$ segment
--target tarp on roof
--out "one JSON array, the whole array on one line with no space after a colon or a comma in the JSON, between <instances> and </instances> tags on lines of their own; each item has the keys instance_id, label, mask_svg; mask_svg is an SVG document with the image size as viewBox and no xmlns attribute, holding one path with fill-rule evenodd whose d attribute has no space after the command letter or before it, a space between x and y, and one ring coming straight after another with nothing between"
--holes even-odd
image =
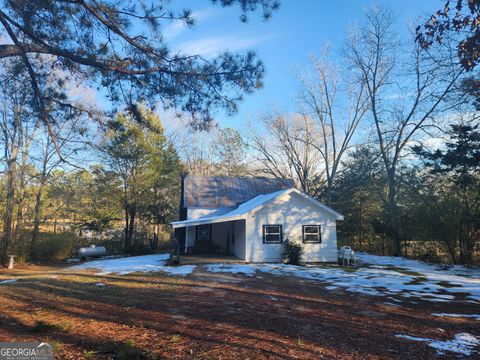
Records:
<instances>
[{"instance_id":1,"label":"tarp on roof","mask_svg":"<svg viewBox=\"0 0 480 360\"><path fill-rule=\"evenodd\" d=\"M234 207L251 199L259 195L271 193L281 190L288 189L294 186L292 179L278 179L259 177L224 177L216 176L208 177L187 175L184 179L184 186L183 207L189 207L212 208L223 208Z\"/></svg>"}]
</instances>

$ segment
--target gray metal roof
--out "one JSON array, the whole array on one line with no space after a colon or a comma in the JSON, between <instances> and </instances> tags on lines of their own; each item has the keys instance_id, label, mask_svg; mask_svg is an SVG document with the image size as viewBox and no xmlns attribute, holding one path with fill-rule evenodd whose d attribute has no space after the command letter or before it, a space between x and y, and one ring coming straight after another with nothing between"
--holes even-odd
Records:
<instances>
[{"instance_id":1,"label":"gray metal roof","mask_svg":"<svg viewBox=\"0 0 480 360\"><path fill-rule=\"evenodd\" d=\"M278 179L259 177L254 178L242 177L224 177L216 176L208 177L187 175L184 180L184 207L221 208L234 207L251 199L261 194L273 193L280 190L291 188L295 185L291 179Z\"/></svg>"}]
</instances>

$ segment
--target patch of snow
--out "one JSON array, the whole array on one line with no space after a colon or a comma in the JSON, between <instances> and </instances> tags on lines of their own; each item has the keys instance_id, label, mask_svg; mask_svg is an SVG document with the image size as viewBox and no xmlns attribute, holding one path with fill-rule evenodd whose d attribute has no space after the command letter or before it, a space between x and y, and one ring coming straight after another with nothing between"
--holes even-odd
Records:
<instances>
[{"instance_id":1,"label":"patch of snow","mask_svg":"<svg viewBox=\"0 0 480 360\"><path fill-rule=\"evenodd\" d=\"M167 266L166 264L170 254L157 254L153 255L136 256L121 258L94 260L68 268L71 270L97 269L102 270L94 275L104 275L112 273L123 275L135 272L150 272L161 271L173 275L181 275L183 276L192 273L196 266L192 265L176 266Z\"/></svg>"},{"instance_id":2,"label":"patch of snow","mask_svg":"<svg viewBox=\"0 0 480 360\"><path fill-rule=\"evenodd\" d=\"M388 297L389 300L399 303L402 303L403 301L392 297Z\"/></svg>"},{"instance_id":3,"label":"patch of snow","mask_svg":"<svg viewBox=\"0 0 480 360\"><path fill-rule=\"evenodd\" d=\"M453 340L436 340L427 338L415 337L408 335L398 334L394 336L412 341L425 342L431 347L437 350L437 353L441 355L444 354L444 351L448 351L467 356L469 356L475 353L479 353L475 349L480 343L480 339L470 334L466 333L460 333L456 334Z\"/></svg>"},{"instance_id":4,"label":"patch of snow","mask_svg":"<svg viewBox=\"0 0 480 360\"><path fill-rule=\"evenodd\" d=\"M8 279L0 281L0 284L4 284L17 282L17 279Z\"/></svg>"},{"instance_id":5,"label":"patch of snow","mask_svg":"<svg viewBox=\"0 0 480 360\"><path fill-rule=\"evenodd\" d=\"M96 283L95 286L102 287L106 286L106 284L102 283Z\"/></svg>"},{"instance_id":6,"label":"patch of snow","mask_svg":"<svg viewBox=\"0 0 480 360\"><path fill-rule=\"evenodd\" d=\"M409 340L422 342L425 341L431 341L432 339L417 337L412 336L408 335L400 334L396 334L395 337L400 338L406 339Z\"/></svg>"},{"instance_id":7,"label":"patch of snow","mask_svg":"<svg viewBox=\"0 0 480 360\"><path fill-rule=\"evenodd\" d=\"M394 267L404 271L418 273L426 279L420 282L420 294L428 296L427 292L437 293L433 297L437 299L425 299L431 301L453 300L439 294L439 290L450 294L459 293L465 294L469 300L463 300L470 302L471 299L480 303L480 269L474 269L459 265L449 266L434 264L429 264L416 260L399 257L381 256L372 255L365 253L357 253L357 258L361 263L370 264L376 267Z\"/></svg>"},{"instance_id":8,"label":"patch of snow","mask_svg":"<svg viewBox=\"0 0 480 360\"><path fill-rule=\"evenodd\" d=\"M159 270L169 273L170 275L174 275L185 276L190 274L196 269L196 265L185 265L181 266L166 266Z\"/></svg>"},{"instance_id":9,"label":"patch of snow","mask_svg":"<svg viewBox=\"0 0 480 360\"><path fill-rule=\"evenodd\" d=\"M206 271L212 272L215 273L227 273L238 274L240 273L250 277L254 275L256 271L255 267L251 266L252 265L236 264L209 264L211 265L206 265Z\"/></svg>"},{"instance_id":10,"label":"patch of snow","mask_svg":"<svg viewBox=\"0 0 480 360\"><path fill-rule=\"evenodd\" d=\"M432 313L431 315L439 317L443 317L462 318L471 318L476 320L480 320L480 314L464 314L446 313Z\"/></svg>"},{"instance_id":11,"label":"patch of snow","mask_svg":"<svg viewBox=\"0 0 480 360\"><path fill-rule=\"evenodd\" d=\"M400 307L402 306L397 303L387 302L383 302L383 304L394 307Z\"/></svg>"},{"instance_id":12,"label":"patch of snow","mask_svg":"<svg viewBox=\"0 0 480 360\"><path fill-rule=\"evenodd\" d=\"M298 266L282 264L212 264L206 266L206 270L212 272L241 273L251 277L258 273L268 273L280 276L288 275L307 280L324 282L328 284L326 290L333 290L340 287L350 292L376 296L394 296L400 298L419 298L425 301L436 302L443 302L460 301L465 302L480 301L480 270L470 269L460 266L454 266L446 268L409 259L383 256L378 256L362 253L358 254L358 260L367 266L359 267L356 271L345 271L339 267ZM455 299L456 293L467 299ZM402 300L389 298L400 303Z\"/></svg>"}]
</instances>

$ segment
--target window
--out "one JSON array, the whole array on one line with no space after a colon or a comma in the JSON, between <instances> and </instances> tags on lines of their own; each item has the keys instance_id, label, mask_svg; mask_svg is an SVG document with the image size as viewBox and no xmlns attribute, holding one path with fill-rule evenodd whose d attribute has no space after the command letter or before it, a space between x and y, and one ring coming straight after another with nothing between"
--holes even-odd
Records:
<instances>
[{"instance_id":1,"label":"window","mask_svg":"<svg viewBox=\"0 0 480 360\"><path fill-rule=\"evenodd\" d=\"M281 243L282 241L282 225L263 225L263 242L267 244Z\"/></svg>"},{"instance_id":2,"label":"window","mask_svg":"<svg viewBox=\"0 0 480 360\"><path fill-rule=\"evenodd\" d=\"M203 225L198 225L197 228L197 240L210 240L210 236L211 224L205 224Z\"/></svg>"},{"instance_id":3,"label":"window","mask_svg":"<svg viewBox=\"0 0 480 360\"><path fill-rule=\"evenodd\" d=\"M321 226L319 225L303 225L302 229L303 237L303 242L306 243L321 243Z\"/></svg>"}]
</instances>

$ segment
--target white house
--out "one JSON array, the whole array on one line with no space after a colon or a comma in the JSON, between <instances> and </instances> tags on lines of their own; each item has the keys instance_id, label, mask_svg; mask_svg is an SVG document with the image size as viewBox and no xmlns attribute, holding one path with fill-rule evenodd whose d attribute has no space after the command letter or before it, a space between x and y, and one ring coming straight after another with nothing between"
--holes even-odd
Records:
<instances>
[{"instance_id":1,"label":"white house","mask_svg":"<svg viewBox=\"0 0 480 360\"><path fill-rule=\"evenodd\" d=\"M182 182L182 199L180 220L171 223L176 232L176 236L184 253L230 253L247 262L281 262L282 242L287 238L302 241L304 245L303 262L337 262L336 220L343 220L343 216L293 187L292 181L283 179L185 176Z\"/></svg>"}]
</instances>

